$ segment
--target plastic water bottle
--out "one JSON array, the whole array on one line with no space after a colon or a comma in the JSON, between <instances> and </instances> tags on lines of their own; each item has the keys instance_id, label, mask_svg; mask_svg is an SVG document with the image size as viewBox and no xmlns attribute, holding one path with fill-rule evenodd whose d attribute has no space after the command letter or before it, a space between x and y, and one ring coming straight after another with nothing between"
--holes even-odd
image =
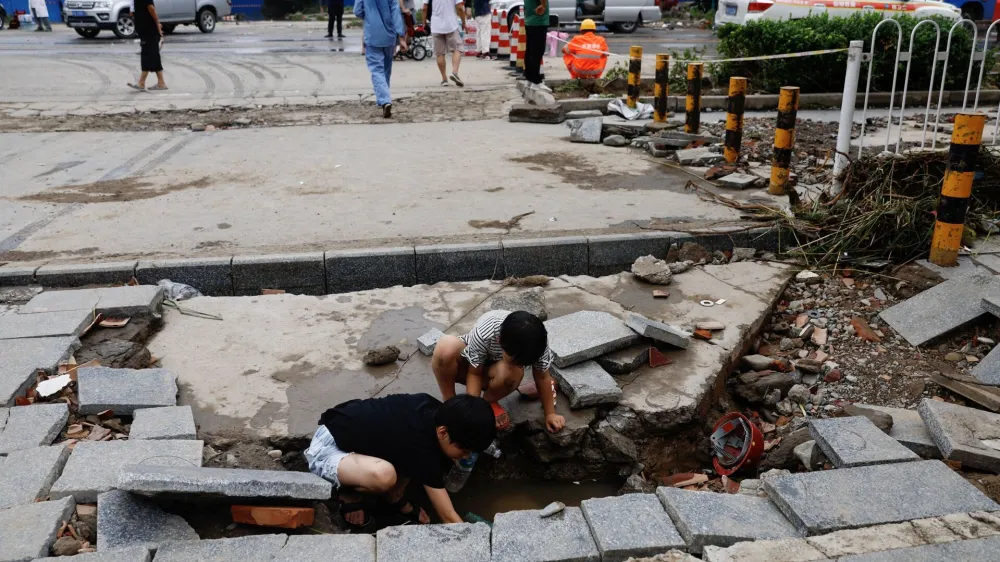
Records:
<instances>
[{"instance_id":1,"label":"plastic water bottle","mask_svg":"<svg viewBox=\"0 0 1000 562\"><path fill-rule=\"evenodd\" d=\"M459 460L454 463L446 478L445 486L448 491L452 493L456 493L462 489L470 476L478 457L478 453L471 453L469 456Z\"/></svg>"}]
</instances>

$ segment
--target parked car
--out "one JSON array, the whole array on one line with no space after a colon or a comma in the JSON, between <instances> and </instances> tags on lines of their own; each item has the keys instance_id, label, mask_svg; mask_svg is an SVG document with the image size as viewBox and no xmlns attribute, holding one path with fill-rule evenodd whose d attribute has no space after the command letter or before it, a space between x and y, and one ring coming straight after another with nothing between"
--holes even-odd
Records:
<instances>
[{"instance_id":1,"label":"parked car","mask_svg":"<svg viewBox=\"0 0 1000 562\"><path fill-rule=\"evenodd\" d=\"M131 38L136 36L134 20L131 14L132 0L66 0L63 9L63 17L68 27L72 28L81 36L88 39L97 37L102 30L111 30L118 38ZM204 33L212 33L220 17L231 15L231 0L156 0L155 4L158 16L165 34L172 33L178 25L196 25Z\"/></svg>"},{"instance_id":2,"label":"parked car","mask_svg":"<svg viewBox=\"0 0 1000 562\"><path fill-rule=\"evenodd\" d=\"M855 13L873 11L891 14L898 13L921 17L937 15L956 21L961 18L960 8L939 0L920 0L877 2L858 0L719 0L715 21L717 25L726 23L743 24L749 21L762 20L786 20L826 13L833 17L848 17Z\"/></svg>"},{"instance_id":3,"label":"parked car","mask_svg":"<svg viewBox=\"0 0 1000 562\"><path fill-rule=\"evenodd\" d=\"M6 27L7 17L7 13L3 5L0 3L0 30L2 30Z\"/></svg>"},{"instance_id":4,"label":"parked car","mask_svg":"<svg viewBox=\"0 0 1000 562\"><path fill-rule=\"evenodd\" d=\"M549 0L550 25L554 27L564 25L578 25L585 19L591 19L621 33L632 33L644 22L659 21L661 17L660 0ZM523 11L523 0L496 0L491 3L491 7L500 11L507 10L509 27L512 23L514 17Z\"/></svg>"}]
</instances>

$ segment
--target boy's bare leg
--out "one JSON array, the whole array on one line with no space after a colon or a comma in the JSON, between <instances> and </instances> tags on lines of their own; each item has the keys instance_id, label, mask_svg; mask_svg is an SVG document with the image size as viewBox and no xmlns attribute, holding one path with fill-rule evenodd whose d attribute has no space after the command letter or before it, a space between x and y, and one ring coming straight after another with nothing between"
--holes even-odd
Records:
<instances>
[{"instance_id":1,"label":"boy's bare leg","mask_svg":"<svg viewBox=\"0 0 1000 562\"><path fill-rule=\"evenodd\" d=\"M483 398L490 402L498 402L516 390L520 385L525 373L525 369L504 361L500 361L489 366L488 377L488 384L484 389Z\"/></svg>"},{"instance_id":2,"label":"boy's bare leg","mask_svg":"<svg viewBox=\"0 0 1000 562\"><path fill-rule=\"evenodd\" d=\"M468 364L460 355L467 345L459 338L448 334L440 338L435 348L432 358L432 370L439 386L443 401L446 401L456 395L456 383L465 383L468 369Z\"/></svg>"},{"instance_id":3,"label":"boy's bare leg","mask_svg":"<svg viewBox=\"0 0 1000 562\"><path fill-rule=\"evenodd\" d=\"M156 74L157 80L157 86L162 88L167 86L166 85L164 79L163 73L162 71L158 71L154 74Z\"/></svg>"},{"instance_id":4,"label":"boy's bare leg","mask_svg":"<svg viewBox=\"0 0 1000 562\"><path fill-rule=\"evenodd\" d=\"M397 478L397 474L393 466L387 461L374 457L352 453L340 461L337 470L337 475L342 487L350 488L360 493L385 496L391 503L399 502L403 495L409 479ZM345 514L345 520L354 525L360 525L364 524L366 516L363 509ZM341 498L346 502L355 502L360 500L360 496L349 493L341 493ZM422 523L429 522L429 518L422 509L419 517ZM401 509L401 513L408 513L413 510L413 506L408 504Z\"/></svg>"},{"instance_id":5,"label":"boy's bare leg","mask_svg":"<svg viewBox=\"0 0 1000 562\"><path fill-rule=\"evenodd\" d=\"M144 89L145 88L145 84L149 73L148 71L142 71L140 75L139 80L137 85L140 89Z\"/></svg>"}]
</instances>

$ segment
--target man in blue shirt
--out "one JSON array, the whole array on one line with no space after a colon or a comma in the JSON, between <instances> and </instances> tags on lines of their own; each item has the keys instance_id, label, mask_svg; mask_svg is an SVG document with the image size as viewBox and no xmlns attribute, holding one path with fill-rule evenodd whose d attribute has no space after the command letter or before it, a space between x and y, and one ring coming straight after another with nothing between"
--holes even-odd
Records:
<instances>
[{"instance_id":1,"label":"man in blue shirt","mask_svg":"<svg viewBox=\"0 0 1000 562\"><path fill-rule=\"evenodd\" d=\"M477 27L477 49L478 53L477 58L489 58L490 54L489 50L491 35L491 15L490 0L474 0L474 14Z\"/></svg>"},{"instance_id":2,"label":"man in blue shirt","mask_svg":"<svg viewBox=\"0 0 1000 562\"><path fill-rule=\"evenodd\" d=\"M364 21L363 44L366 62L370 72L378 106L382 109L384 118L391 117L390 79L393 59L397 44L402 51L407 50L405 29L397 0L356 0L354 7L354 15Z\"/></svg>"}]
</instances>

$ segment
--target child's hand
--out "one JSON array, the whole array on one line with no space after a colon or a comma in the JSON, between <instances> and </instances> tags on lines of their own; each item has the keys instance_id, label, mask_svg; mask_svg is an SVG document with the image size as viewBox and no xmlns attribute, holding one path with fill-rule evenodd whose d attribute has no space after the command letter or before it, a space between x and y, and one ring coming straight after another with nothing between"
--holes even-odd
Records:
<instances>
[{"instance_id":1,"label":"child's hand","mask_svg":"<svg viewBox=\"0 0 1000 562\"><path fill-rule=\"evenodd\" d=\"M553 413L546 416L545 423L547 430L551 433L557 433L565 427L565 418L561 415Z\"/></svg>"}]
</instances>

